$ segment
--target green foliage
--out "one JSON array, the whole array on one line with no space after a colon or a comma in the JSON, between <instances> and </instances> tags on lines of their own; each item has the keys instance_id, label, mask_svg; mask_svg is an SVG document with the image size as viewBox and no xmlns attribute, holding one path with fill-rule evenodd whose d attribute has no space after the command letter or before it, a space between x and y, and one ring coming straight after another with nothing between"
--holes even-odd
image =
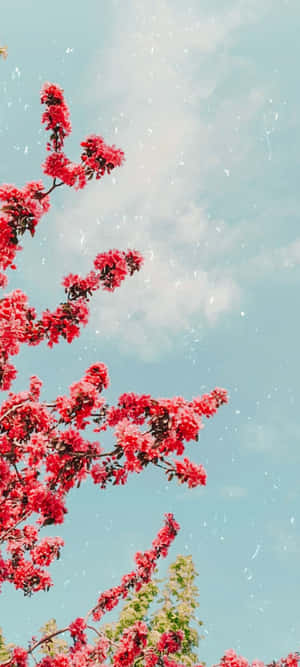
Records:
<instances>
[{"instance_id":1,"label":"green foliage","mask_svg":"<svg viewBox=\"0 0 300 667\"><path fill-rule=\"evenodd\" d=\"M0 627L0 664L7 662L10 658L11 652L14 646L13 644L8 644L6 643L2 633L2 629Z\"/></svg>"},{"instance_id":2,"label":"green foliage","mask_svg":"<svg viewBox=\"0 0 300 667\"><path fill-rule=\"evenodd\" d=\"M175 654L172 659L182 663L188 667L199 662L198 657L194 650L199 645L199 641L203 636L199 637L198 628L203 624L196 616L198 590L194 583L197 574L191 556L185 556L179 555L176 560L169 568L167 578L161 591L159 586L160 580L156 579L148 584L144 585L138 593L131 596L124 606L117 621L101 627L101 631L112 641L116 642L125 629L130 627L138 620L146 622L149 630L148 644L154 646L163 632L170 631L182 630L184 634L184 639L180 653ZM110 652L113 656L113 645Z\"/></svg>"}]
</instances>

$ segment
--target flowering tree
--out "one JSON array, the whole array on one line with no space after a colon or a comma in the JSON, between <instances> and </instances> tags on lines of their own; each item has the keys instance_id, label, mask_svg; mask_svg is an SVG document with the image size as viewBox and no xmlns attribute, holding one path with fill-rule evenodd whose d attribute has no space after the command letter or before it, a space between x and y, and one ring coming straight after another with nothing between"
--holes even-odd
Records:
<instances>
[{"instance_id":1,"label":"flowering tree","mask_svg":"<svg viewBox=\"0 0 300 667\"><path fill-rule=\"evenodd\" d=\"M32 375L28 390L16 393L11 390L17 371L10 359L19 353L21 344L38 345L45 341L52 348L62 337L71 343L88 321L90 296L98 289L113 291L129 276L140 270L144 259L137 250L113 250L95 255L93 267L85 277L72 273L62 280L66 299L53 311L46 309L40 316L19 288L0 299L0 389L9 392L0 409L0 543L6 550L0 554L0 583L9 582L28 596L53 585L47 568L59 554L64 541L59 537L39 537L40 532L46 525L63 523L67 511L66 498L71 488L78 486L89 476L103 490L108 484L125 485L131 473L140 473L151 464L157 467L170 479L175 478L191 487L206 484L204 467L183 457L186 441L197 441L204 417L209 418L228 400L226 390L216 388L209 394L187 401L181 396L167 399L129 393L122 394L115 406L108 405L102 395L109 383L108 370L102 362L96 362L85 371L83 378L72 383L68 396L59 396L47 403L40 400L41 380ZM64 151L64 141L71 131L69 112L62 91L57 85L45 84L41 92L41 102L44 106L42 122L50 133L42 172L52 180L47 190L42 181L29 182L21 189L5 184L0 187L0 287L7 287L7 270L14 269L17 253L21 250L20 239L27 232L34 236L37 225L50 208L50 197L57 187L85 188L89 180L102 178L124 162L123 150L107 145L101 136L89 135L82 143L79 163L71 162ZM85 617L80 617L54 634L69 633L72 643L65 654L44 657L37 663L42 667L82 667L96 662L103 664L109 656L110 639L90 623L98 621L131 591L137 592L150 581L159 558L165 556L179 528L172 514L168 514L150 550L135 555L136 568L122 578L120 585L102 593ZM146 623L139 620L123 631L114 646L112 661L115 666L128 665L142 661L148 667L158 664L170 667L178 663L169 659L169 654L179 654L184 637L182 631L162 632L155 645L151 644ZM27 649L15 647L5 666L26 667L38 648L52 638L51 633L38 640L33 638ZM114 427L115 443L111 451L105 451L98 441L91 441L81 433L91 426L97 434ZM223 658L225 666L246 665L232 651ZM291 667L297 667L298 656L292 653L285 662ZM96 644L89 643L89 632L97 634Z\"/></svg>"}]
</instances>

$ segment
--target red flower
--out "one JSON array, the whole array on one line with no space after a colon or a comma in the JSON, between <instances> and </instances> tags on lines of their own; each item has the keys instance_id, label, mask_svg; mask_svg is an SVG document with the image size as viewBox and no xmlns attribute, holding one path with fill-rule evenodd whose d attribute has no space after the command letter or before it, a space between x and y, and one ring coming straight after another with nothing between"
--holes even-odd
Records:
<instances>
[{"instance_id":1,"label":"red flower","mask_svg":"<svg viewBox=\"0 0 300 667\"><path fill-rule=\"evenodd\" d=\"M12 663L17 667L27 667L28 663L28 658L27 651L24 649L20 647L16 647L13 649L12 658Z\"/></svg>"},{"instance_id":2,"label":"red flower","mask_svg":"<svg viewBox=\"0 0 300 667\"><path fill-rule=\"evenodd\" d=\"M156 646L158 651L168 653L166 654L175 653L180 650L184 636L184 632L180 630L175 632L163 632Z\"/></svg>"},{"instance_id":3,"label":"red flower","mask_svg":"<svg viewBox=\"0 0 300 667\"><path fill-rule=\"evenodd\" d=\"M50 151L51 147L55 151L61 149L64 143L64 138L71 133L71 126L69 118L70 114L63 95L63 90L56 85L55 84L45 83L41 91L41 103L46 105L46 109L42 116L42 121L46 126L46 130L52 130L50 137L50 141L47 146Z\"/></svg>"},{"instance_id":4,"label":"red flower","mask_svg":"<svg viewBox=\"0 0 300 667\"><path fill-rule=\"evenodd\" d=\"M69 625L69 630L75 642L81 644L86 644L87 642L87 637L85 632L86 628L86 624L83 618L79 617Z\"/></svg>"},{"instance_id":5,"label":"red flower","mask_svg":"<svg viewBox=\"0 0 300 667\"><path fill-rule=\"evenodd\" d=\"M107 171L109 175L116 166L121 166L124 161L124 154L122 150L115 147L106 145L102 137L94 135L90 135L81 144L84 150L81 154L81 159L84 166L87 178L90 179L95 175L96 179L100 179Z\"/></svg>"},{"instance_id":6,"label":"red flower","mask_svg":"<svg viewBox=\"0 0 300 667\"><path fill-rule=\"evenodd\" d=\"M183 461L175 460L175 466L176 474L178 478L181 482L187 482L190 489L197 486L206 484L206 472L202 464L196 464L190 461L186 458L184 458Z\"/></svg>"}]
</instances>

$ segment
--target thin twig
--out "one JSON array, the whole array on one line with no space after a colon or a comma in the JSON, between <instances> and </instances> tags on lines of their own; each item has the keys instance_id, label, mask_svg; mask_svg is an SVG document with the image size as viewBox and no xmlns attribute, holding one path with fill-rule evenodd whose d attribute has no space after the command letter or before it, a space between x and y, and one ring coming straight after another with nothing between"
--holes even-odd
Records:
<instances>
[{"instance_id":1,"label":"thin twig","mask_svg":"<svg viewBox=\"0 0 300 667\"><path fill-rule=\"evenodd\" d=\"M55 178L51 187L50 187L48 191L47 191L41 195L38 196L39 200L41 200L48 195L55 189L60 186L64 185L64 182L62 182L56 183L56 179Z\"/></svg>"},{"instance_id":2,"label":"thin twig","mask_svg":"<svg viewBox=\"0 0 300 667\"><path fill-rule=\"evenodd\" d=\"M13 406L8 410L0 418L0 422L4 420L10 413L16 410L21 407L29 401L32 399L28 398L26 399L20 403L14 406Z\"/></svg>"},{"instance_id":3,"label":"thin twig","mask_svg":"<svg viewBox=\"0 0 300 667\"><path fill-rule=\"evenodd\" d=\"M69 626L66 627L60 630L55 631L50 634L43 637L37 642L27 651L28 655L32 653L39 646L44 643L52 639L53 637L63 633L69 631Z\"/></svg>"}]
</instances>

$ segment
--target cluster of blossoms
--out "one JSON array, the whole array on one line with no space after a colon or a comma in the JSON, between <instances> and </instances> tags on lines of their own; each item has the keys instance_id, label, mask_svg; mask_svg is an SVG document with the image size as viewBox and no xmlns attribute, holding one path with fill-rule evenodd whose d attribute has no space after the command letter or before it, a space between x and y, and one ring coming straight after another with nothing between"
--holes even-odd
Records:
<instances>
[{"instance_id":1,"label":"cluster of blossoms","mask_svg":"<svg viewBox=\"0 0 300 667\"><path fill-rule=\"evenodd\" d=\"M47 145L48 150L58 151L63 147L65 137L71 134L71 130L70 115L69 110L63 96L63 90L54 84L45 83L41 91L41 104L45 105L46 108L42 116L42 124L45 124L47 130L51 130L50 140Z\"/></svg>"},{"instance_id":2,"label":"cluster of blossoms","mask_svg":"<svg viewBox=\"0 0 300 667\"><path fill-rule=\"evenodd\" d=\"M109 175L116 166L121 166L124 160L124 154L122 150L114 148L116 146L107 146L104 142L102 138L95 135L90 135L85 141L81 142L81 145L84 150L81 154L81 160L84 165L85 173L88 179L90 179L95 175L96 179L100 178L107 172Z\"/></svg>"},{"instance_id":3,"label":"cluster of blossoms","mask_svg":"<svg viewBox=\"0 0 300 667\"><path fill-rule=\"evenodd\" d=\"M286 657L279 660L273 662L265 666L263 662L259 660L255 660L251 663L248 662L246 658L238 655L234 650L230 649L231 650L226 651L218 666L215 667L284 667L298 667L300 660L300 653L298 652L291 653Z\"/></svg>"},{"instance_id":4,"label":"cluster of blossoms","mask_svg":"<svg viewBox=\"0 0 300 667\"><path fill-rule=\"evenodd\" d=\"M4 271L9 267L13 269L16 268L14 263L16 252L20 250L19 239L27 230L34 237L36 227L41 218L50 208L50 199L47 193L42 196L44 185L40 182L30 182L24 188L19 189L12 185L4 184L0 187L0 200L1 204L0 215L0 269ZM0 277L0 287L5 287L7 283L7 278L5 274L1 272Z\"/></svg>"},{"instance_id":5,"label":"cluster of blossoms","mask_svg":"<svg viewBox=\"0 0 300 667\"><path fill-rule=\"evenodd\" d=\"M77 164L70 161L63 151L65 137L71 133L70 114L63 96L63 92L58 86L46 83L43 88L41 94L41 101L46 107L42 117L42 122L51 133L47 148L49 153L43 165L43 172L54 179L60 179L61 183L77 189L85 188L86 182L94 177L98 180L106 173L110 174L115 167L121 166L124 160L124 152L114 146L107 146L102 137L94 135L89 136L80 144L83 149L81 156L81 162Z\"/></svg>"}]
</instances>

